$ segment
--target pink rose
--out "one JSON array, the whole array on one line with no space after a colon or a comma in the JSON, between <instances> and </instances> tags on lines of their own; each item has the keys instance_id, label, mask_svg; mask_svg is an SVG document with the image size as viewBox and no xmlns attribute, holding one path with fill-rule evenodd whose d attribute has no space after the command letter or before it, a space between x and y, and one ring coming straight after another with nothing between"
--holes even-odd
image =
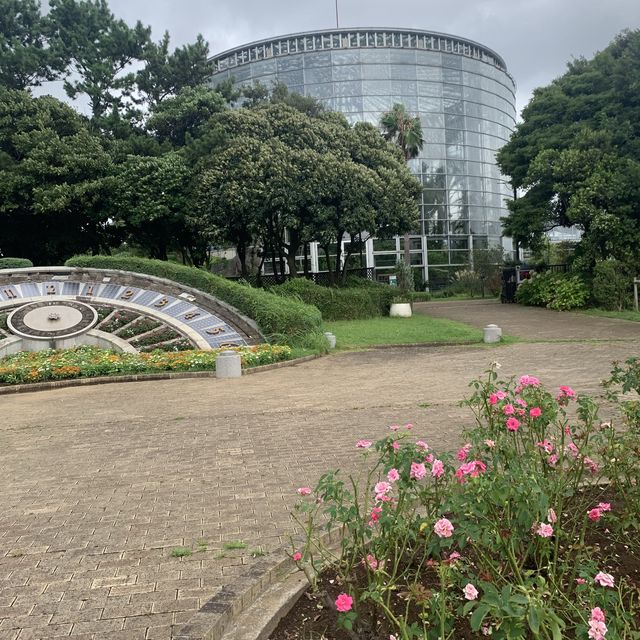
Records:
<instances>
[{"instance_id":1,"label":"pink rose","mask_svg":"<svg viewBox=\"0 0 640 640\"><path fill-rule=\"evenodd\" d=\"M411 423L407 423L406 425L405 423L405 427L407 430L411 430L413 428L413 424Z\"/></svg>"},{"instance_id":2,"label":"pink rose","mask_svg":"<svg viewBox=\"0 0 640 640\"><path fill-rule=\"evenodd\" d=\"M396 451L400 449L400 444L396 441L395 440L392 444L392 448Z\"/></svg>"},{"instance_id":3,"label":"pink rose","mask_svg":"<svg viewBox=\"0 0 640 640\"><path fill-rule=\"evenodd\" d=\"M370 447L371 447L372 443L371 441L367 440L358 440L356 444L356 448L366 449Z\"/></svg>"},{"instance_id":4,"label":"pink rose","mask_svg":"<svg viewBox=\"0 0 640 640\"><path fill-rule=\"evenodd\" d=\"M369 554L366 557L365 563L373 570L376 570L378 567L378 561L373 555Z\"/></svg>"},{"instance_id":5,"label":"pink rose","mask_svg":"<svg viewBox=\"0 0 640 640\"><path fill-rule=\"evenodd\" d=\"M470 601L477 599L479 593L473 584L469 583L463 589L465 598Z\"/></svg>"},{"instance_id":6,"label":"pink rose","mask_svg":"<svg viewBox=\"0 0 640 640\"><path fill-rule=\"evenodd\" d=\"M594 508L587 512L588 518L592 521L597 522L602 516L602 511L598 508Z\"/></svg>"},{"instance_id":7,"label":"pink rose","mask_svg":"<svg viewBox=\"0 0 640 640\"><path fill-rule=\"evenodd\" d=\"M520 423L516 418L512 417L510 417L507 421L506 423L507 429L514 432L518 430Z\"/></svg>"},{"instance_id":8,"label":"pink rose","mask_svg":"<svg viewBox=\"0 0 640 640\"><path fill-rule=\"evenodd\" d=\"M373 526L375 523L379 521L380 515L382 512L382 508L378 506L377 506L372 509L372 511L370 517L369 526Z\"/></svg>"},{"instance_id":9,"label":"pink rose","mask_svg":"<svg viewBox=\"0 0 640 640\"><path fill-rule=\"evenodd\" d=\"M522 407L526 407L528 406L526 401L521 398L519 398L515 400L515 403L521 406Z\"/></svg>"},{"instance_id":10,"label":"pink rose","mask_svg":"<svg viewBox=\"0 0 640 640\"><path fill-rule=\"evenodd\" d=\"M471 443L466 443L457 453L457 459L460 461L465 461L472 447Z\"/></svg>"},{"instance_id":11,"label":"pink rose","mask_svg":"<svg viewBox=\"0 0 640 640\"><path fill-rule=\"evenodd\" d=\"M591 615L589 621L589 627L588 636L593 640L605 640L605 636L608 631L605 622L605 613L598 607L596 607L591 610Z\"/></svg>"},{"instance_id":12,"label":"pink rose","mask_svg":"<svg viewBox=\"0 0 640 640\"><path fill-rule=\"evenodd\" d=\"M605 620L605 616L604 612L599 608L601 607L595 607L595 608L591 610L591 619L594 620L604 622Z\"/></svg>"},{"instance_id":13,"label":"pink rose","mask_svg":"<svg viewBox=\"0 0 640 640\"><path fill-rule=\"evenodd\" d=\"M353 601L352 597L345 593L340 593L335 602L336 608L339 612L347 612L352 609Z\"/></svg>"},{"instance_id":14,"label":"pink rose","mask_svg":"<svg viewBox=\"0 0 640 640\"><path fill-rule=\"evenodd\" d=\"M392 490L392 485L387 482L381 481L376 484L374 488L374 492L378 495L382 495L386 494Z\"/></svg>"},{"instance_id":15,"label":"pink rose","mask_svg":"<svg viewBox=\"0 0 640 640\"><path fill-rule=\"evenodd\" d=\"M292 558L294 562L299 562L302 558L302 554L299 552L297 552L293 554Z\"/></svg>"},{"instance_id":16,"label":"pink rose","mask_svg":"<svg viewBox=\"0 0 640 640\"><path fill-rule=\"evenodd\" d=\"M489 404L494 405L498 403L498 397L496 393L492 393L489 397Z\"/></svg>"},{"instance_id":17,"label":"pink rose","mask_svg":"<svg viewBox=\"0 0 640 640\"><path fill-rule=\"evenodd\" d=\"M529 414L531 417L535 419L535 418L540 417L541 413L542 413L540 408L539 407L535 407L530 409Z\"/></svg>"},{"instance_id":18,"label":"pink rose","mask_svg":"<svg viewBox=\"0 0 640 640\"><path fill-rule=\"evenodd\" d=\"M434 527L434 531L438 537L442 538L446 538L451 537L454 530L452 523L446 518L441 518L435 523Z\"/></svg>"},{"instance_id":19,"label":"pink rose","mask_svg":"<svg viewBox=\"0 0 640 640\"><path fill-rule=\"evenodd\" d=\"M594 581L601 586L605 586L613 588L614 586L614 578L611 574L600 572L595 576Z\"/></svg>"},{"instance_id":20,"label":"pink rose","mask_svg":"<svg viewBox=\"0 0 640 640\"><path fill-rule=\"evenodd\" d=\"M524 387L527 386L539 386L540 382L538 378L534 376L524 375L519 378L519 385Z\"/></svg>"},{"instance_id":21,"label":"pink rose","mask_svg":"<svg viewBox=\"0 0 640 640\"><path fill-rule=\"evenodd\" d=\"M579 585L585 584L586 582L586 580L582 578L576 578L576 583Z\"/></svg>"},{"instance_id":22,"label":"pink rose","mask_svg":"<svg viewBox=\"0 0 640 640\"><path fill-rule=\"evenodd\" d=\"M490 448L494 448L496 446L496 442L494 440L490 439L486 439L484 442L486 446Z\"/></svg>"},{"instance_id":23,"label":"pink rose","mask_svg":"<svg viewBox=\"0 0 640 640\"><path fill-rule=\"evenodd\" d=\"M514 414L515 410L514 406L512 404L508 404L503 407L503 413L506 415L510 415Z\"/></svg>"},{"instance_id":24,"label":"pink rose","mask_svg":"<svg viewBox=\"0 0 640 640\"><path fill-rule=\"evenodd\" d=\"M391 483L395 482L400 478L399 473L396 468L392 468L387 474L387 478Z\"/></svg>"},{"instance_id":25,"label":"pink rose","mask_svg":"<svg viewBox=\"0 0 640 640\"><path fill-rule=\"evenodd\" d=\"M438 459L433 461L431 472L432 476L436 478L440 478L444 473L444 465L442 461Z\"/></svg>"},{"instance_id":26,"label":"pink rose","mask_svg":"<svg viewBox=\"0 0 640 640\"><path fill-rule=\"evenodd\" d=\"M398 431L400 428L400 426L398 425L392 425L388 428L392 431Z\"/></svg>"},{"instance_id":27,"label":"pink rose","mask_svg":"<svg viewBox=\"0 0 640 640\"><path fill-rule=\"evenodd\" d=\"M426 451L430 450L429 449L429 447L426 442L422 441L423 440L419 440L414 444L418 447Z\"/></svg>"},{"instance_id":28,"label":"pink rose","mask_svg":"<svg viewBox=\"0 0 640 640\"><path fill-rule=\"evenodd\" d=\"M536 443L536 446L541 447L545 452L549 454L553 452L553 446L551 442L545 439L545 440Z\"/></svg>"},{"instance_id":29,"label":"pink rose","mask_svg":"<svg viewBox=\"0 0 640 640\"><path fill-rule=\"evenodd\" d=\"M424 478L427 472L424 463L412 463L411 466L410 477L417 480Z\"/></svg>"},{"instance_id":30,"label":"pink rose","mask_svg":"<svg viewBox=\"0 0 640 640\"><path fill-rule=\"evenodd\" d=\"M311 488L307 487L301 487L297 489L297 493L302 496L305 496L311 494L312 491Z\"/></svg>"},{"instance_id":31,"label":"pink rose","mask_svg":"<svg viewBox=\"0 0 640 640\"><path fill-rule=\"evenodd\" d=\"M607 512L611 510L611 506L610 503L606 503L602 502L597 505L597 507L603 512Z\"/></svg>"},{"instance_id":32,"label":"pink rose","mask_svg":"<svg viewBox=\"0 0 640 640\"><path fill-rule=\"evenodd\" d=\"M498 391L497 393L496 391L496 395L498 399L498 400L502 400L506 398L507 394L503 391Z\"/></svg>"},{"instance_id":33,"label":"pink rose","mask_svg":"<svg viewBox=\"0 0 640 640\"><path fill-rule=\"evenodd\" d=\"M544 523L540 523L536 531L537 535L544 538L550 538L553 534L553 528L551 525Z\"/></svg>"},{"instance_id":34,"label":"pink rose","mask_svg":"<svg viewBox=\"0 0 640 640\"><path fill-rule=\"evenodd\" d=\"M553 467L554 466L556 465L558 461L558 456L555 454L553 454L548 457L548 464Z\"/></svg>"}]
</instances>

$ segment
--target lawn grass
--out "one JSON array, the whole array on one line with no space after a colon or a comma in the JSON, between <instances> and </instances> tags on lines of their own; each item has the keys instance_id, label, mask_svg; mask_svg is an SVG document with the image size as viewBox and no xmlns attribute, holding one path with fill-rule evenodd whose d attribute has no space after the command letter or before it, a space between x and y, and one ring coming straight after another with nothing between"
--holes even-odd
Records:
<instances>
[{"instance_id":1,"label":"lawn grass","mask_svg":"<svg viewBox=\"0 0 640 640\"><path fill-rule=\"evenodd\" d=\"M371 346L391 344L440 343L465 343L482 341L482 333L479 329L454 321L415 314L409 318L396 318L386 317L358 320L325 322L325 330L330 331L335 334L338 348L344 349L361 348Z\"/></svg>"},{"instance_id":2,"label":"lawn grass","mask_svg":"<svg viewBox=\"0 0 640 640\"><path fill-rule=\"evenodd\" d=\"M586 309L580 310L580 312L591 316L612 318L640 322L640 313L632 310L616 311L611 311L593 308L594 309Z\"/></svg>"}]
</instances>

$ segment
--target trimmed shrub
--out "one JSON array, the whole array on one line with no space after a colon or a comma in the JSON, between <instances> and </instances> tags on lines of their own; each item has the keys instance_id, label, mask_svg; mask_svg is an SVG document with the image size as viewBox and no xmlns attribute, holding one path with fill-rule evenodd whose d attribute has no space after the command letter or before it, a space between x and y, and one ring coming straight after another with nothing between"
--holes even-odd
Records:
<instances>
[{"instance_id":1,"label":"trimmed shrub","mask_svg":"<svg viewBox=\"0 0 640 640\"><path fill-rule=\"evenodd\" d=\"M320 286L305 278L295 278L284 284L273 287L269 290L285 298L294 298L317 307L325 320L345 320L364 319L388 314L389 308L395 292L393 288L375 283L366 286L337 288Z\"/></svg>"},{"instance_id":2,"label":"trimmed shrub","mask_svg":"<svg viewBox=\"0 0 640 640\"><path fill-rule=\"evenodd\" d=\"M33 267L33 263L29 259L23 258L4 257L0 259L0 269L7 269L26 268Z\"/></svg>"},{"instance_id":3,"label":"trimmed shrub","mask_svg":"<svg viewBox=\"0 0 640 640\"><path fill-rule=\"evenodd\" d=\"M593 288L593 296L596 306L607 310L620 311L629 306L633 281L624 264L616 260L605 260L597 263L594 271Z\"/></svg>"},{"instance_id":4,"label":"trimmed shrub","mask_svg":"<svg viewBox=\"0 0 640 640\"><path fill-rule=\"evenodd\" d=\"M585 306L589 298L589 292L585 283L579 276L561 273L556 273L548 271L541 274L533 274L531 278L520 285L516 293L516 301L522 304L532 306L541 306L560 311L581 308Z\"/></svg>"},{"instance_id":5,"label":"trimmed shrub","mask_svg":"<svg viewBox=\"0 0 640 640\"><path fill-rule=\"evenodd\" d=\"M142 258L80 255L67 260L66 266L129 271L165 278L210 294L231 305L256 322L267 339L272 342L297 346L308 341L309 333L320 332L322 319L318 309L297 300L286 300L269 292L233 282L199 269L167 262Z\"/></svg>"}]
</instances>

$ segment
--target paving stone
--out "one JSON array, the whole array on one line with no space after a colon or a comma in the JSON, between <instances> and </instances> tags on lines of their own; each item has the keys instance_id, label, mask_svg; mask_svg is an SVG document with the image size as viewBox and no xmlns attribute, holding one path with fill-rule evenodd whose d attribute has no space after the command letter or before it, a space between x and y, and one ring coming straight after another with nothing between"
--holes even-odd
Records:
<instances>
[{"instance_id":1,"label":"paving stone","mask_svg":"<svg viewBox=\"0 0 640 640\"><path fill-rule=\"evenodd\" d=\"M235 381L208 379L172 380L66 389L2 396L4 417L0 430L4 474L0 490L0 606L5 617L0 626L0 640L51 637L62 631L75 640L94 637L170 639L172 625L183 625L204 602L260 560L250 557L251 549L273 550L286 543L293 525L289 515L299 486L312 485L327 468L355 469L360 459L354 447L356 439L384 437L387 424L413 421L415 437L426 440L435 450L456 448L463 427L473 421L466 410L457 406L472 378L481 374L492 359L501 361L504 377L524 373L536 374L551 387L567 383L582 392L597 392L614 359L623 360L639 349L640 325L537 310L531 317L511 305L477 305L465 313L457 306L429 307L430 303L419 308L430 313L487 324L489 318L513 336L515 326L530 338L548 338L557 320L556 339L565 340L592 334L601 342L520 343L497 347L408 348L343 353ZM185 545L195 550L189 558L171 558L172 548ZM225 552L222 543L241 539L248 548ZM199 539L208 541L206 551L195 553Z\"/></svg>"}]
</instances>

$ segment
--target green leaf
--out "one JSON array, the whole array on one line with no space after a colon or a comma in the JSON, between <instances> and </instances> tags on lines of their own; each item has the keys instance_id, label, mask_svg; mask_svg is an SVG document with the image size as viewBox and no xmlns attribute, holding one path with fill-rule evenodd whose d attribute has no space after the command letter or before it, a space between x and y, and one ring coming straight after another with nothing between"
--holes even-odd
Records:
<instances>
[{"instance_id":1,"label":"green leaf","mask_svg":"<svg viewBox=\"0 0 640 640\"><path fill-rule=\"evenodd\" d=\"M480 604L471 617L470 623L473 631L478 631L484 620L489 611L489 607L483 604Z\"/></svg>"},{"instance_id":2,"label":"green leaf","mask_svg":"<svg viewBox=\"0 0 640 640\"><path fill-rule=\"evenodd\" d=\"M527 619L528 619L529 626L534 634L538 635L540 628L540 617L538 609L534 607L530 607L528 613Z\"/></svg>"}]
</instances>

